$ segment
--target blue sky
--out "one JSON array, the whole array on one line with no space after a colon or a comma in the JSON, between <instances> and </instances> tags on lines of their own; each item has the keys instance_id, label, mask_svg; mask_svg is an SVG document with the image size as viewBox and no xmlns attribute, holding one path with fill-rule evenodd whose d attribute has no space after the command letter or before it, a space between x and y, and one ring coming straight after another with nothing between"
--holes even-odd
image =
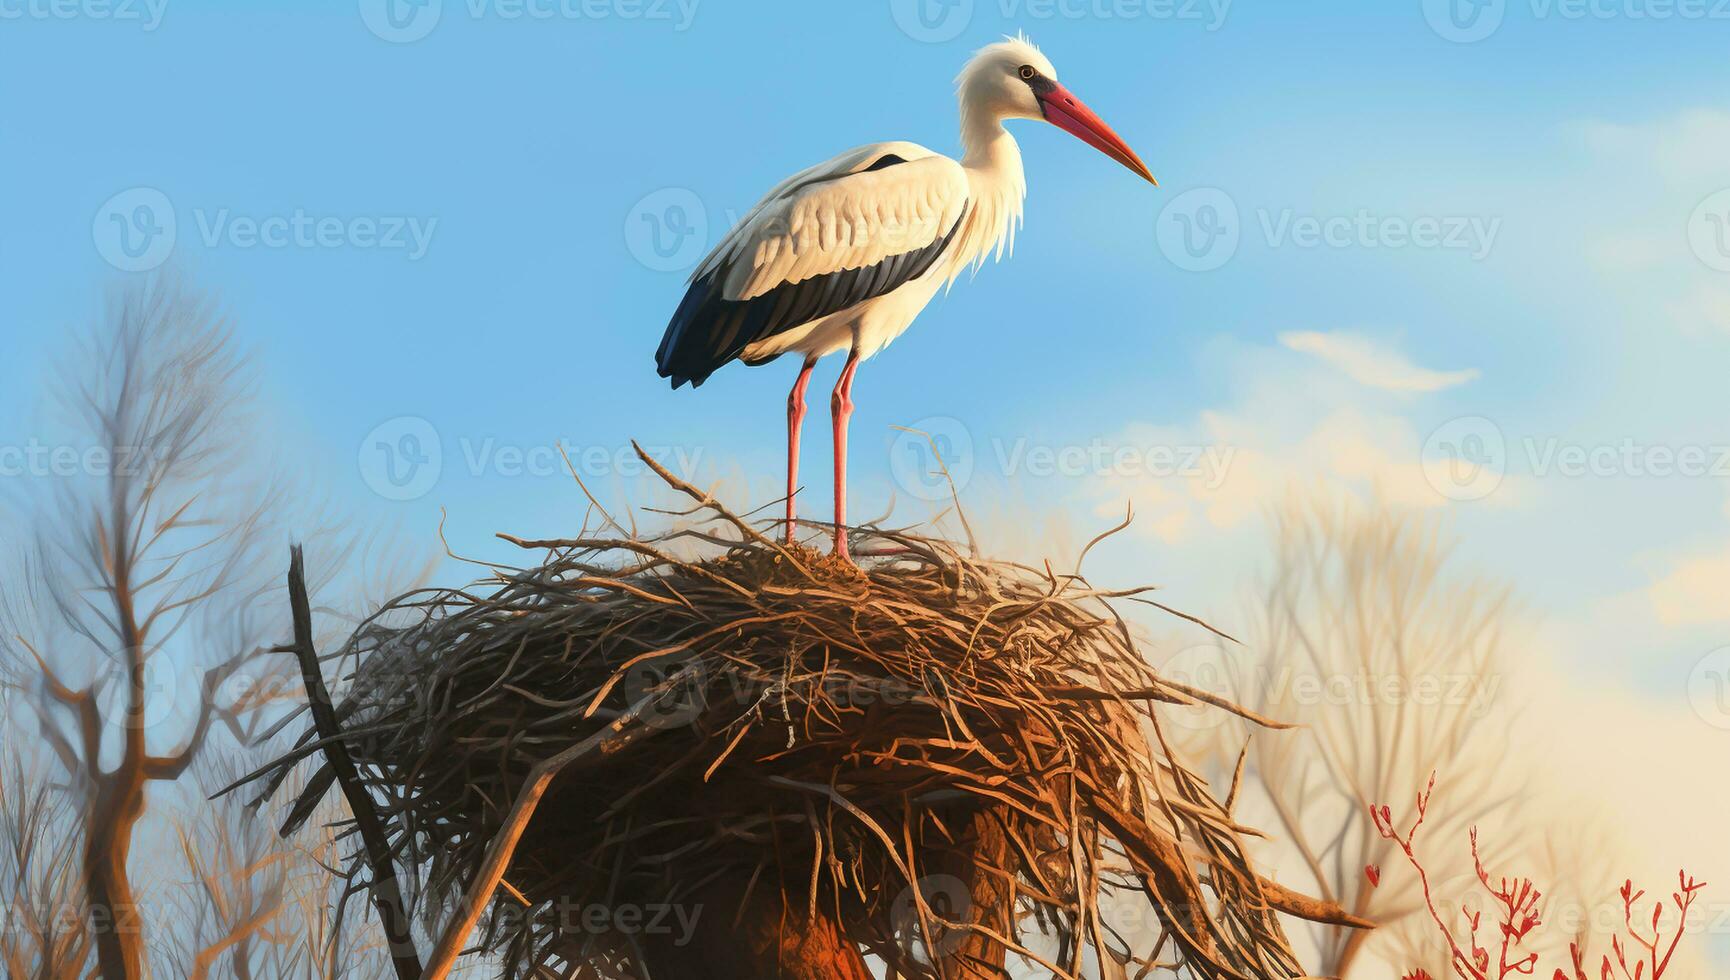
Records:
<instances>
[{"instance_id":1,"label":"blue sky","mask_svg":"<svg viewBox=\"0 0 1730 980\"><path fill-rule=\"evenodd\" d=\"M1724 281L1686 253L1690 209L1730 177L1719 148L1724 21L1704 8L1599 0L1592 7L1526 0L1481 15L1500 28L1477 43L1452 43L1424 3L1340 3L1321 11L1251 0L1216 6L1116 0L929 0L923 23L911 4L531 3L441 0L424 38L393 42L368 29L371 4L169 2L116 7L5 0L0 75L8 86L0 253L11 364L26 376L117 274L96 241L113 239L115 195L158 192L178 219L169 261L221 295L264 361L309 464L326 466L339 495L413 527L429 527L441 506L486 528L502 499L525 526L565 519L569 487L557 478L514 478L491 450L571 443L611 458L632 436L724 471L771 474L780 457L781 399L793 366L725 370L699 392L665 390L649 360L692 258L778 177L862 141L904 137L955 152L952 77L973 47L1022 28L1044 47L1066 81L1135 145L1164 183L1157 191L1051 127L1019 124L1031 191L1016 257L938 300L907 338L861 372L855 463L860 514L895 491L892 424L959 419L976 446L1110 442L1132 425L1185 426L1315 364L1280 347L1285 332L1349 332L1419 366L1479 372L1472 382L1421 396L1361 386L1341 395L1410 422L1419 439L1462 414L1492 418L1511 440L1710 444L1722 431L1721 375L1730 341L1721 321L1689 330L1667 308ZM1498 545L1475 557L1558 597L1627 592L1653 573L1630 560L1726 528L1723 479L1609 480L1556 487L1568 518L1534 523L1520 508L1462 508ZM405 416L427 419L451 459L425 494L404 503L370 494L357 450L375 426ZM1238 210L1242 242L1228 263L1205 273L1182 269L1161 251L1163 210L1195 188L1220 188ZM1376 222L1479 223L1493 247L1378 247L1357 231L1343 247L1301 247L1300 225L1367 215ZM245 236L248 221L338 220L336 243L261 247ZM1686 129L1692 112L1704 133L1686 172L1603 134L1620 126L1634 145ZM644 247L644 232L673 206L695 227L669 265ZM1010 479L1011 488L1041 501L1086 500L1098 481ZM1633 270L1603 242L1669 233L1653 269ZM29 385L6 385L3 437L27 441ZM811 426L813 505L827 498L820 413ZM1508 561L1512 549L1556 554L1539 577Z\"/></svg>"},{"instance_id":2,"label":"blue sky","mask_svg":"<svg viewBox=\"0 0 1730 980\"><path fill-rule=\"evenodd\" d=\"M324 476L339 504L371 521L430 536L444 508L457 550L497 555L491 532L557 533L581 513L568 482L545 465L564 440L608 493L641 491L613 462L633 437L767 498L778 479L788 364L724 370L699 391L667 391L650 358L693 259L778 178L861 142L902 138L957 152L951 79L974 47L1023 29L1161 178L1156 190L1054 128L1018 124L1031 194L1015 256L937 300L905 338L860 371L854 427L855 514L924 514L922 458L894 424L937 430L971 474L965 494L980 511L1090 533L1135 500L1143 522L1099 557L1112 580L1166 582L1180 603L1230 619L1237 588L1259 565L1260 510L1289 483L1321 483L1443 514L1472 568L1512 581L1547 627L1545 649L1584 684L1641 693L1640 707L1723 759L1730 711L1701 713L1697 699L1730 637L1730 470L1713 464L1729 441L1730 259L1717 221L1729 218L1730 113L1724 70L1730 15L1709 0L1507 0L1453 21L1441 0L1198 3L1127 0L855 0L846 3L586 2L487 0L434 0L395 32L381 3L167 1L165 5L0 0L0 365L0 447L31 444L40 370L129 264L118 235L140 203L165 202L175 224L166 263L219 294L264 366L285 455ZM1154 475L1118 464L1034 465L1080 446L1157 464L1150 448L1231 453L1219 472ZM817 410L807 431L809 509L825 512L827 433ZM443 454L411 487L392 485L382 445ZM1199 221L1232 229L1236 252L1184 256L1181 232ZM260 246L249 226L333 219L331 235ZM1501 481L1437 486L1448 461L1485 463ZM1699 450L1701 472L1653 476L1666 451ZM668 259L648 242L656 222L692 230ZM1573 446L1588 461L1572 475L1561 462Z\"/></svg>"}]
</instances>

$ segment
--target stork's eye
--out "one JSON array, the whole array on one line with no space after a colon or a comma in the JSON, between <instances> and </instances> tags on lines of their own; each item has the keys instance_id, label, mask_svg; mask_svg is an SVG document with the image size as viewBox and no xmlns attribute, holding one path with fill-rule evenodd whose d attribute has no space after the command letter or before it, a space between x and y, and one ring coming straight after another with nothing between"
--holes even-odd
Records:
<instances>
[{"instance_id":1,"label":"stork's eye","mask_svg":"<svg viewBox=\"0 0 1730 980\"><path fill-rule=\"evenodd\" d=\"M1030 65L1024 65L1019 68L1019 77L1024 80L1031 80L1037 75L1037 71Z\"/></svg>"}]
</instances>

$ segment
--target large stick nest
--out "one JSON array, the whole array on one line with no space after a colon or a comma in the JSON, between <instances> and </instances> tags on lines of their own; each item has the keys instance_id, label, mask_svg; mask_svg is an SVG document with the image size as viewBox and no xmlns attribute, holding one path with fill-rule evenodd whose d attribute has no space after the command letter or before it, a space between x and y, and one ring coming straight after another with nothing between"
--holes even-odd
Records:
<instances>
[{"instance_id":1,"label":"large stick nest","mask_svg":"<svg viewBox=\"0 0 1730 980\"><path fill-rule=\"evenodd\" d=\"M424 884L413 900L430 923L458 903L533 767L627 717L635 736L559 774L513 858L479 940L520 976L559 962L558 976L634 977L643 937L570 926L569 909L679 902L718 878L786 892L794 909L835 916L846 936L908 977L941 978L958 936L980 935L1060 977L1145 975L1153 965L1184 965L1196 978L1300 976L1273 910L1300 901L1254 874L1227 805L1177 759L1161 731L1158 704L1217 700L1162 678L1145 661L1113 604L1139 594L1096 590L1078 575L984 559L931 536L879 530L855 531L862 566L775 542L689 485L658 472L699 502L677 529L645 539L607 522L609 536L519 543L537 556L527 568L495 567L492 579L471 588L409 593L358 630L334 659L355 666L339 714L400 861ZM1009 842L973 873L995 881L1004 906L975 915L932 900L929 884L959 826L984 813ZM327 770L309 779L284 828L292 832L331 785ZM317 745L311 732L270 772L273 790ZM1120 935L1125 901L1143 907L1149 935Z\"/></svg>"}]
</instances>

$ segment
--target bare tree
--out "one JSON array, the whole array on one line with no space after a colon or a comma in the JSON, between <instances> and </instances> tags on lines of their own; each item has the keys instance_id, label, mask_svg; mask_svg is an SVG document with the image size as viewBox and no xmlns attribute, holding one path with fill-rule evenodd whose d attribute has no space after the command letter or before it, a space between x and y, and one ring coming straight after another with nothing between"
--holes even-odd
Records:
<instances>
[{"instance_id":1,"label":"bare tree","mask_svg":"<svg viewBox=\"0 0 1730 980\"><path fill-rule=\"evenodd\" d=\"M84 924L86 911L75 846L76 816L65 793L14 755L0 772L0 889L6 897L6 928L0 930L0 963L9 977L45 980L85 975L92 954Z\"/></svg>"},{"instance_id":2,"label":"bare tree","mask_svg":"<svg viewBox=\"0 0 1730 980\"><path fill-rule=\"evenodd\" d=\"M1511 712L1500 686L1510 604L1505 590L1450 571L1449 549L1434 521L1382 507L1293 496L1272 515L1273 569L1254 605L1251 653L1228 651L1222 659L1230 695L1263 714L1302 726L1293 731L1248 733L1232 728L1244 751L1244 791L1273 838L1264 859L1290 873L1293 868L1319 896L1382 925L1376 936L1423 910L1422 898L1410 876L1392 875L1378 884L1378 870L1397 863L1393 845L1377 834L1367 811L1371 803L1407 800L1435 772L1440 772L1428 839L1462 845L1434 858L1438 888L1464 893L1472 883L1465 829L1491 815L1512 819L1506 804L1521 787L1505 768ZM1347 977L1372 933L1317 924L1311 928L1318 974ZM1485 841L1514 843L1514 829L1502 821Z\"/></svg>"},{"instance_id":3,"label":"bare tree","mask_svg":"<svg viewBox=\"0 0 1730 980\"><path fill-rule=\"evenodd\" d=\"M280 928L294 939L272 945L265 970L259 975L304 980L384 980L394 975L388 947L363 900L357 900L349 879L332 871L345 863L347 849L334 825L348 818L338 805L331 804L324 816L296 837L298 862L291 872L288 917Z\"/></svg>"},{"instance_id":4,"label":"bare tree","mask_svg":"<svg viewBox=\"0 0 1730 980\"><path fill-rule=\"evenodd\" d=\"M174 818L174 833L190 877L178 904L186 910L175 917L178 927L173 941L177 975L193 980L204 980L222 964L220 975L246 980L254 977L254 964L263 958L260 949L287 937L277 925L288 909L291 868L296 856L259 814L228 796L196 803L189 813ZM199 780L208 798L216 787L213 767L200 764L208 775ZM239 760L225 770L239 769Z\"/></svg>"},{"instance_id":5,"label":"bare tree","mask_svg":"<svg viewBox=\"0 0 1730 980\"><path fill-rule=\"evenodd\" d=\"M41 738L63 768L81 804L81 876L87 915L100 972L111 980L143 976L146 944L127 864L136 827L146 811L146 786L182 777L219 722L244 738L240 717L253 706L253 694L227 689L264 656L268 641L251 636L263 595L275 583L259 553L275 502L244 438L248 379L225 324L208 303L165 277L130 286L114 295L104 322L88 337L63 386L81 446L82 476L67 480L39 525L39 542L23 600L9 604L36 612L6 635L15 678L29 678ZM196 700L189 711L174 682L181 675L198 678Z\"/></svg>"}]
</instances>

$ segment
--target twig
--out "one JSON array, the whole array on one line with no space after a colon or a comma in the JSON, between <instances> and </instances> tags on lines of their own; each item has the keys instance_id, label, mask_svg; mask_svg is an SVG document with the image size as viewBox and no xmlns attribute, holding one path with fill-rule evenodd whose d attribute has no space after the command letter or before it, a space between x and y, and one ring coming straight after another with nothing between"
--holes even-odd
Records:
<instances>
[{"instance_id":1,"label":"twig","mask_svg":"<svg viewBox=\"0 0 1730 980\"><path fill-rule=\"evenodd\" d=\"M394 967L400 980L413 980L422 974L385 830L341 735L340 727L320 670L314 643L302 547L295 544L292 548L288 582L294 637L294 650L299 663L315 727L325 741L324 754L346 798L362 837L371 871L371 891L389 946Z\"/></svg>"},{"instance_id":2,"label":"twig","mask_svg":"<svg viewBox=\"0 0 1730 980\"><path fill-rule=\"evenodd\" d=\"M498 889L517 846L541 800L556 775L585 757L604 759L664 729L636 722L642 713L669 693L664 690L650 693L594 735L537 764L529 774L508 815L495 836L455 918L446 926L424 975L424 980L444 980L456 963L471 932Z\"/></svg>"}]
</instances>

